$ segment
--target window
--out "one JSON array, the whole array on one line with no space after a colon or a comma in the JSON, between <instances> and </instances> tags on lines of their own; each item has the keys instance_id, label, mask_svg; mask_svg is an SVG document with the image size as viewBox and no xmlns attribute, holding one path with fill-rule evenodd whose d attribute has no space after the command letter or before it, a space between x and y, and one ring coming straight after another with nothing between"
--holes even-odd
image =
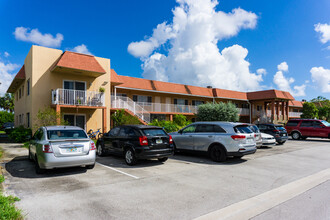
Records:
<instances>
[{"instance_id":1,"label":"window","mask_svg":"<svg viewBox=\"0 0 330 220\"><path fill-rule=\"evenodd\" d=\"M150 115L151 117L151 121L155 120L156 119L159 121L166 120L166 115L164 114L152 114Z\"/></svg>"},{"instance_id":2,"label":"window","mask_svg":"<svg viewBox=\"0 0 330 220\"><path fill-rule=\"evenodd\" d=\"M127 94L121 93L116 93L116 96L119 97L127 97Z\"/></svg>"},{"instance_id":3,"label":"window","mask_svg":"<svg viewBox=\"0 0 330 220\"><path fill-rule=\"evenodd\" d=\"M27 127L30 128L30 113L27 113L26 119L27 121Z\"/></svg>"},{"instance_id":4,"label":"window","mask_svg":"<svg viewBox=\"0 0 330 220\"><path fill-rule=\"evenodd\" d=\"M190 126L189 126L183 129L182 132L183 133L191 133L195 132L196 128L196 125L192 125Z\"/></svg>"},{"instance_id":5,"label":"window","mask_svg":"<svg viewBox=\"0 0 330 220\"><path fill-rule=\"evenodd\" d=\"M22 95L21 91L21 87L19 90L19 100L21 97L21 93Z\"/></svg>"},{"instance_id":6,"label":"window","mask_svg":"<svg viewBox=\"0 0 330 220\"><path fill-rule=\"evenodd\" d=\"M27 82L27 97L30 93L30 79L28 79Z\"/></svg>"},{"instance_id":7,"label":"window","mask_svg":"<svg viewBox=\"0 0 330 220\"><path fill-rule=\"evenodd\" d=\"M188 105L188 100L180 99L174 99L174 104L177 105Z\"/></svg>"},{"instance_id":8,"label":"window","mask_svg":"<svg viewBox=\"0 0 330 220\"><path fill-rule=\"evenodd\" d=\"M257 106L257 111L261 111L262 110L262 106L258 105Z\"/></svg>"},{"instance_id":9,"label":"window","mask_svg":"<svg viewBox=\"0 0 330 220\"><path fill-rule=\"evenodd\" d=\"M205 101L193 100L192 100L192 104L193 106L197 106L205 103L203 102Z\"/></svg>"},{"instance_id":10,"label":"window","mask_svg":"<svg viewBox=\"0 0 330 220\"><path fill-rule=\"evenodd\" d=\"M252 133L254 132L246 125L241 125L234 127L235 132L238 133L249 133L247 134Z\"/></svg>"},{"instance_id":11,"label":"window","mask_svg":"<svg viewBox=\"0 0 330 220\"><path fill-rule=\"evenodd\" d=\"M64 81L63 87L65 88L63 89L76 90L85 91L86 89L86 82L70 81Z\"/></svg>"},{"instance_id":12,"label":"window","mask_svg":"<svg viewBox=\"0 0 330 220\"><path fill-rule=\"evenodd\" d=\"M43 137L43 131L44 130L40 129L34 134L33 139L36 140L41 140Z\"/></svg>"},{"instance_id":13,"label":"window","mask_svg":"<svg viewBox=\"0 0 330 220\"><path fill-rule=\"evenodd\" d=\"M133 96L133 101L136 102L146 104L151 105L152 101L152 97L150 96L134 95Z\"/></svg>"},{"instance_id":14,"label":"window","mask_svg":"<svg viewBox=\"0 0 330 220\"><path fill-rule=\"evenodd\" d=\"M286 125L286 126L290 126L294 127L298 125L300 121L298 120L289 120L287 124Z\"/></svg>"},{"instance_id":15,"label":"window","mask_svg":"<svg viewBox=\"0 0 330 220\"><path fill-rule=\"evenodd\" d=\"M48 129L47 134L48 139L52 140L57 139L82 139L87 138L87 137L86 133L82 130L49 130Z\"/></svg>"},{"instance_id":16,"label":"window","mask_svg":"<svg viewBox=\"0 0 330 220\"><path fill-rule=\"evenodd\" d=\"M142 130L145 135L148 136L167 136L167 135L164 130L160 129L144 129Z\"/></svg>"},{"instance_id":17,"label":"window","mask_svg":"<svg viewBox=\"0 0 330 220\"><path fill-rule=\"evenodd\" d=\"M119 132L120 128L121 127L116 127L112 129L111 129L109 133L110 136L117 136Z\"/></svg>"},{"instance_id":18,"label":"window","mask_svg":"<svg viewBox=\"0 0 330 220\"><path fill-rule=\"evenodd\" d=\"M201 125L198 125L196 129L196 132L203 132L216 133L214 132L219 133L226 133L224 129L219 126L210 124L205 124Z\"/></svg>"},{"instance_id":19,"label":"window","mask_svg":"<svg viewBox=\"0 0 330 220\"><path fill-rule=\"evenodd\" d=\"M313 127L313 121L302 121L301 125L299 126L302 127Z\"/></svg>"},{"instance_id":20,"label":"window","mask_svg":"<svg viewBox=\"0 0 330 220\"><path fill-rule=\"evenodd\" d=\"M322 128L323 127L321 122L317 121L314 121L313 127L316 128Z\"/></svg>"},{"instance_id":21,"label":"window","mask_svg":"<svg viewBox=\"0 0 330 220\"><path fill-rule=\"evenodd\" d=\"M249 104L245 103L241 105L243 109L244 108L249 109Z\"/></svg>"}]
</instances>

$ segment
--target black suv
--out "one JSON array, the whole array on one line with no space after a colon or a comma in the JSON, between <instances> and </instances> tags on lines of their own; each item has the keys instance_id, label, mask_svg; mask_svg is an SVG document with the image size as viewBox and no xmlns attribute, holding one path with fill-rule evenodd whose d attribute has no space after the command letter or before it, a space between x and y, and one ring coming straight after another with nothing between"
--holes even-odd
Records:
<instances>
[{"instance_id":1,"label":"black suv","mask_svg":"<svg viewBox=\"0 0 330 220\"><path fill-rule=\"evenodd\" d=\"M132 165L136 164L138 159L146 159L157 158L161 162L165 162L169 156L173 155L174 150L172 137L165 132L162 128L156 126L138 125L126 125L122 126L119 126L112 129L107 133L103 134L103 136L98 139L97 144L97 153L99 156L103 156L108 153L113 154L122 155L125 157L125 161L128 165Z\"/></svg>"},{"instance_id":2,"label":"black suv","mask_svg":"<svg viewBox=\"0 0 330 220\"><path fill-rule=\"evenodd\" d=\"M271 135L275 137L277 143L280 144L280 145L285 143L288 138L288 134L286 130L283 125L273 124L257 124L257 125L259 128L260 132L265 133Z\"/></svg>"}]
</instances>

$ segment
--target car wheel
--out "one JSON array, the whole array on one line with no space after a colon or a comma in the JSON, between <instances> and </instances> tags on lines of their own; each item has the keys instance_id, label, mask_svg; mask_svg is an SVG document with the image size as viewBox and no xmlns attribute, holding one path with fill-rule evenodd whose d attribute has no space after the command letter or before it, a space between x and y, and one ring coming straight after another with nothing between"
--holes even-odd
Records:
<instances>
[{"instance_id":1,"label":"car wheel","mask_svg":"<svg viewBox=\"0 0 330 220\"><path fill-rule=\"evenodd\" d=\"M44 174L46 171L46 169L44 169L40 168L37 157L37 155L35 155L35 169L37 174Z\"/></svg>"},{"instance_id":2,"label":"car wheel","mask_svg":"<svg viewBox=\"0 0 330 220\"><path fill-rule=\"evenodd\" d=\"M280 145L282 145L287 141L281 141L277 143Z\"/></svg>"},{"instance_id":3,"label":"car wheel","mask_svg":"<svg viewBox=\"0 0 330 220\"><path fill-rule=\"evenodd\" d=\"M93 169L95 167L95 163L91 165L86 165L85 167L88 169Z\"/></svg>"},{"instance_id":4,"label":"car wheel","mask_svg":"<svg viewBox=\"0 0 330 220\"><path fill-rule=\"evenodd\" d=\"M162 158L158 158L159 163L160 162L164 162L168 160L168 157L164 157Z\"/></svg>"},{"instance_id":5,"label":"car wheel","mask_svg":"<svg viewBox=\"0 0 330 220\"><path fill-rule=\"evenodd\" d=\"M125 158L125 161L127 165L131 166L136 164L137 162L137 160L134 152L131 148L127 148L129 149L126 149L124 154Z\"/></svg>"},{"instance_id":6,"label":"car wheel","mask_svg":"<svg viewBox=\"0 0 330 220\"><path fill-rule=\"evenodd\" d=\"M235 159L240 159L244 156L234 156Z\"/></svg>"},{"instance_id":7,"label":"car wheel","mask_svg":"<svg viewBox=\"0 0 330 220\"><path fill-rule=\"evenodd\" d=\"M220 146L218 145L213 146L210 150L210 156L213 161L218 162L222 162L226 160L226 153L224 149Z\"/></svg>"},{"instance_id":8,"label":"car wheel","mask_svg":"<svg viewBox=\"0 0 330 220\"><path fill-rule=\"evenodd\" d=\"M31 161L33 161L32 154L31 156L30 146L29 146L28 159Z\"/></svg>"},{"instance_id":9,"label":"car wheel","mask_svg":"<svg viewBox=\"0 0 330 220\"><path fill-rule=\"evenodd\" d=\"M292 134L292 138L295 140L299 140L301 136L300 133L296 132L293 132Z\"/></svg>"},{"instance_id":10,"label":"car wheel","mask_svg":"<svg viewBox=\"0 0 330 220\"><path fill-rule=\"evenodd\" d=\"M101 157L104 156L104 151L103 147L101 143L98 143L97 146L97 155Z\"/></svg>"}]
</instances>

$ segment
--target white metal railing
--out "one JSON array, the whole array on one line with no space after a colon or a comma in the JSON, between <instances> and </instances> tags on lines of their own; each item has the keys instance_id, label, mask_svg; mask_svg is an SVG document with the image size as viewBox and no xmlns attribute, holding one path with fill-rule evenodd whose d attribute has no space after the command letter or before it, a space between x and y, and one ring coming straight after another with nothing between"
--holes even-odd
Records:
<instances>
[{"instance_id":1,"label":"white metal railing","mask_svg":"<svg viewBox=\"0 0 330 220\"><path fill-rule=\"evenodd\" d=\"M93 91L72 90L68 89L57 89L52 91L52 104L69 105L93 106L105 106L105 102L104 93Z\"/></svg>"},{"instance_id":2,"label":"white metal railing","mask_svg":"<svg viewBox=\"0 0 330 220\"><path fill-rule=\"evenodd\" d=\"M118 96L111 96L111 104L112 108L121 108L126 109L130 111L139 118L147 123L150 123L150 113L141 106L129 98L128 97Z\"/></svg>"},{"instance_id":3,"label":"white metal railing","mask_svg":"<svg viewBox=\"0 0 330 220\"><path fill-rule=\"evenodd\" d=\"M136 102L145 109L150 112L156 112L175 113L192 113L196 114L197 112L198 106L184 105L180 105L161 103L154 103L140 102Z\"/></svg>"},{"instance_id":4,"label":"white metal railing","mask_svg":"<svg viewBox=\"0 0 330 220\"><path fill-rule=\"evenodd\" d=\"M289 117L300 117L302 113L303 112L289 112Z\"/></svg>"},{"instance_id":5,"label":"white metal railing","mask_svg":"<svg viewBox=\"0 0 330 220\"><path fill-rule=\"evenodd\" d=\"M240 116L241 115L249 115L250 113L250 109L246 108L238 108Z\"/></svg>"}]
</instances>

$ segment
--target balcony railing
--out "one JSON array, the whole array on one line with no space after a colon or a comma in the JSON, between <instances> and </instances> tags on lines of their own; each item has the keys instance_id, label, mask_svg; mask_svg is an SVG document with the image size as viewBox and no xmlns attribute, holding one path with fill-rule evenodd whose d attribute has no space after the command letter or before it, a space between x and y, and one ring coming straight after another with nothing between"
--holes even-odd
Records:
<instances>
[{"instance_id":1,"label":"balcony railing","mask_svg":"<svg viewBox=\"0 0 330 220\"><path fill-rule=\"evenodd\" d=\"M300 119L300 117L302 113L303 112L289 112L289 117L299 117Z\"/></svg>"},{"instance_id":2,"label":"balcony railing","mask_svg":"<svg viewBox=\"0 0 330 220\"><path fill-rule=\"evenodd\" d=\"M161 103L153 103L141 102L137 102L137 104L138 104L143 107L143 108L149 112L153 112L176 113L197 113L198 106L182 105L169 104Z\"/></svg>"},{"instance_id":3,"label":"balcony railing","mask_svg":"<svg viewBox=\"0 0 330 220\"><path fill-rule=\"evenodd\" d=\"M68 90L70 89L57 89L52 91L52 104L67 105L71 105L92 106L105 106L104 95L105 97L104 93L93 91L70 90Z\"/></svg>"}]
</instances>

